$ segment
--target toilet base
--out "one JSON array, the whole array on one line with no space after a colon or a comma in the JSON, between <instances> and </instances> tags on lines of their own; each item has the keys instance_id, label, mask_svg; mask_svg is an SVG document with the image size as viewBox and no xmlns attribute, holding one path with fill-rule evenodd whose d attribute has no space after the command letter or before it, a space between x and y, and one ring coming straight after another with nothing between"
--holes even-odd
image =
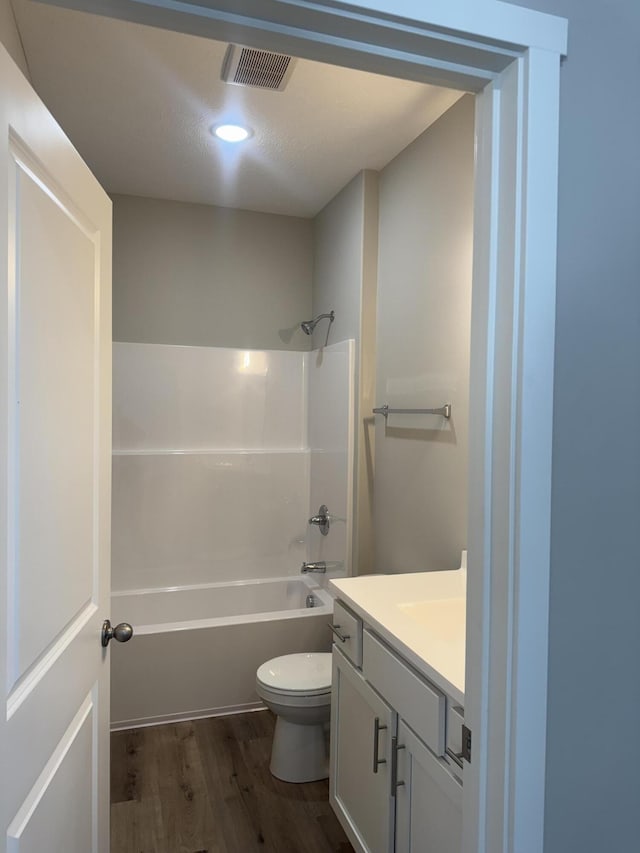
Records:
<instances>
[{"instance_id":1,"label":"toilet base","mask_svg":"<svg viewBox=\"0 0 640 853\"><path fill-rule=\"evenodd\" d=\"M324 723L314 724L298 724L277 716L270 765L271 774L282 781L297 783L304 783L328 778L329 772L325 727Z\"/></svg>"}]
</instances>

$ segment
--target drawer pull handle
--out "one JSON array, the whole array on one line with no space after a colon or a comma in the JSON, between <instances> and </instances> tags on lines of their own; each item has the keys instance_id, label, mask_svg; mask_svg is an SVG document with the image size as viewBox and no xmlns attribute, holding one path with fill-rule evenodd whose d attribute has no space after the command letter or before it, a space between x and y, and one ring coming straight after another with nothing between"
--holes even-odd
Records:
<instances>
[{"instance_id":1,"label":"drawer pull handle","mask_svg":"<svg viewBox=\"0 0 640 853\"><path fill-rule=\"evenodd\" d=\"M343 643L350 639L350 635L343 635L340 631L340 625L333 625L332 623L328 623L328 626L335 636Z\"/></svg>"},{"instance_id":2,"label":"drawer pull handle","mask_svg":"<svg viewBox=\"0 0 640 853\"><path fill-rule=\"evenodd\" d=\"M462 752L456 753L448 747L446 747L445 751L447 755L451 758L458 767L463 768L463 764L462 760L463 754Z\"/></svg>"},{"instance_id":3,"label":"drawer pull handle","mask_svg":"<svg viewBox=\"0 0 640 853\"><path fill-rule=\"evenodd\" d=\"M405 781L398 781L398 750L405 749L405 745L399 745L397 737L393 736L392 739L391 754L392 758L391 773L391 783L390 794L392 798L396 796L396 792L397 788L405 785Z\"/></svg>"},{"instance_id":4,"label":"drawer pull handle","mask_svg":"<svg viewBox=\"0 0 640 853\"><path fill-rule=\"evenodd\" d=\"M387 725L380 725L380 721L378 717L375 717L374 722L374 731L373 754L373 773L377 775L379 765L387 763L385 759L379 759L379 732L387 729Z\"/></svg>"}]
</instances>

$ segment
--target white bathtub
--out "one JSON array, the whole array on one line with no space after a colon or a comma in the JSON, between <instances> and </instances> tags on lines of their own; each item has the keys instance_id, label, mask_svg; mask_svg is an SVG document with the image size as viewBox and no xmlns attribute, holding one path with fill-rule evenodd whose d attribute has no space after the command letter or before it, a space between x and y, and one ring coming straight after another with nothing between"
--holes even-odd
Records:
<instances>
[{"instance_id":1,"label":"white bathtub","mask_svg":"<svg viewBox=\"0 0 640 853\"><path fill-rule=\"evenodd\" d=\"M262 707L255 693L255 674L258 666L271 657L300 651L322 651L330 649L330 633L327 627L333 608L332 597L309 577L283 578L160 590L141 590L112 593L112 624L127 620L134 626L134 636L128 644L111 643L111 716L113 728L123 728L241 711ZM306 607L308 595L313 595L315 607Z\"/></svg>"}]
</instances>

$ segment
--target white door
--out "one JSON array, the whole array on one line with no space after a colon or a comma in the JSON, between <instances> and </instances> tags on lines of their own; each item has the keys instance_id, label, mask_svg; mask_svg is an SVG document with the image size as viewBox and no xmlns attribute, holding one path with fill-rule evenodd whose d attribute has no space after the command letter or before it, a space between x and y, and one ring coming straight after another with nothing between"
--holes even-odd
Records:
<instances>
[{"instance_id":1,"label":"white door","mask_svg":"<svg viewBox=\"0 0 640 853\"><path fill-rule=\"evenodd\" d=\"M453 776L442 759L437 758L401 719L398 728L395 781L396 785L396 853L460 853L462 846L462 786Z\"/></svg>"},{"instance_id":2,"label":"white door","mask_svg":"<svg viewBox=\"0 0 640 853\"><path fill-rule=\"evenodd\" d=\"M0 46L0 361L0 691L0 808L2 853L101 853L108 851L108 652L101 648L100 635L109 600L111 309L111 202L4 49Z\"/></svg>"},{"instance_id":3,"label":"white door","mask_svg":"<svg viewBox=\"0 0 640 853\"><path fill-rule=\"evenodd\" d=\"M393 804L390 787L390 748L396 716L388 704L366 683L364 679L339 651L334 648L332 686L330 802L357 853L389 853L393 848Z\"/></svg>"}]
</instances>

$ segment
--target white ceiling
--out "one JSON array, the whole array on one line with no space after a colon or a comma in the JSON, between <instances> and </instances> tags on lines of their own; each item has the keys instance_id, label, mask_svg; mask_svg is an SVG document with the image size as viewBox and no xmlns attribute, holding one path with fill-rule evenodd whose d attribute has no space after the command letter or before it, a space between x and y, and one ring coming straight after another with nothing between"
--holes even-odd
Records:
<instances>
[{"instance_id":1,"label":"white ceiling","mask_svg":"<svg viewBox=\"0 0 640 853\"><path fill-rule=\"evenodd\" d=\"M13 1L33 84L108 192L218 205L307 217L314 216L361 168L381 169L460 97L463 93L299 59L284 93L227 85L220 80L220 71L227 44L22 0ZM251 126L255 135L240 146L227 146L211 136L210 127L223 120L243 121Z\"/></svg>"}]
</instances>

